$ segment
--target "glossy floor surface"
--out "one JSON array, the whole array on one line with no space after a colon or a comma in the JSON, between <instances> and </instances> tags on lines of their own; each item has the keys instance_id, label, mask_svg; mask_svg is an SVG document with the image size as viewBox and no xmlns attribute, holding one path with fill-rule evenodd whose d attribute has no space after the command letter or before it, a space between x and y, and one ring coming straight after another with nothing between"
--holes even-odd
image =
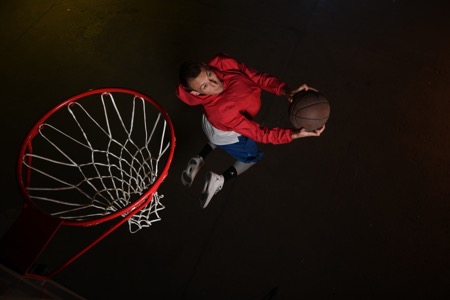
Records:
<instances>
[{"instance_id":1,"label":"glossy floor surface","mask_svg":"<svg viewBox=\"0 0 450 300\"><path fill-rule=\"evenodd\" d=\"M200 0L166 1L56 0L52 1L8 0L0 3L2 133L1 210L2 233L6 232L20 211L21 197L16 182L16 157L23 139L34 124L45 112L70 96L93 88L108 87L125 87L145 93L160 102L169 113L176 130L176 149L169 175L159 189L166 207L160 214L162 220L134 234L124 225L54 277L55 281L88 299L441 299L450 297L450 17L450 5L445 1L386 0L380 1L256 1L206 1ZM200 126L201 108L187 106L176 98L177 71L181 62L190 59L207 60L218 52L225 52L255 69L273 74L293 87L305 82L323 92L331 102L331 116L322 137L298 140L286 145L261 145L265 158L245 173L225 185L205 210L200 208L198 198L206 170L224 171L232 161L220 150L214 152L190 190L181 185L180 176L189 158L198 152L206 140ZM279 126L286 122L287 100L263 92L263 107L256 119L266 126ZM72 250L77 241L56 245L55 253Z\"/></svg>"}]
</instances>

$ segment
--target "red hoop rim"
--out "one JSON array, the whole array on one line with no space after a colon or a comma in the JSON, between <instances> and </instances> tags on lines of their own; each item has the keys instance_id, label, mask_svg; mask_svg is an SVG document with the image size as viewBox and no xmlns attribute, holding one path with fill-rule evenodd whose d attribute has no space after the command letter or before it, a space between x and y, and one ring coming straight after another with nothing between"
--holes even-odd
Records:
<instances>
[{"instance_id":1,"label":"red hoop rim","mask_svg":"<svg viewBox=\"0 0 450 300\"><path fill-rule=\"evenodd\" d=\"M45 213L50 218L55 218L62 221L62 224L70 226L87 226L99 224L116 218L127 213L127 219L134 215L152 201L152 197L166 177L173 159L176 141L174 127L168 113L157 101L142 93L128 88L113 87L111 88L102 88L92 89L75 95L60 103L48 111L35 123L26 136L22 144L19 152L16 172L20 190L23 196L26 204ZM167 123L170 134L170 143L168 156L165 165L154 182L151 187L136 200L132 203L113 213L94 219L74 221L54 217L43 210L30 199L24 180L24 176L22 168L23 160L27 149L32 153L32 141L39 132L39 128L51 115L72 103L77 101L85 97L97 94L102 94L104 93L120 93L132 95L143 99L152 105L157 108Z\"/></svg>"}]
</instances>

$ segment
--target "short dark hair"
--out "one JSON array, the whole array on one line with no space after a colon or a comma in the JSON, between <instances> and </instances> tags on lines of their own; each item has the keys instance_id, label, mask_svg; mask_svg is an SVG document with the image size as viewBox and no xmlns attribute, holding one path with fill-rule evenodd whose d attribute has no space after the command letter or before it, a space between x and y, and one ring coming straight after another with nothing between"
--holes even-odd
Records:
<instances>
[{"instance_id":1,"label":"short dark hair","mask_svg":"<svg viewBox=\"0 0 450 300\"><path fill-rule=\"evenodd\" d=\"M190 90L192 89L189 85L189 80L194 79L199 76L200 72L201 74L202 69L206 69L209 67L205 63L197 61L186 61L180 66L179 73L179 82L185 89Z\"/></svg>"}]
</instances>

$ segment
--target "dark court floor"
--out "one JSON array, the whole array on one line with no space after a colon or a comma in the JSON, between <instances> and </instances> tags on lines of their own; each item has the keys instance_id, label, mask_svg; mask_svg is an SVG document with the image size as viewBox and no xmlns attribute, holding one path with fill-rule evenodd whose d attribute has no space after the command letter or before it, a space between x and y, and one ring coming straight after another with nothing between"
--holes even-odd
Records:
<instances>
[{"instance_id":1,"label":"dark court floor","mask_svg":"<svg viewBox=\"0 0 450 300\"><path fill-rule=\"evenodd\" d=\"M22 141L35 122L48 110L74 94L99 87L125 87L145 93L160 102L169 113L175 127L177 141L174 159L168 176L159 189L166 207L160 214L162 220L134 234L124 225L55 276L54 281L87 299L428 299L450 299L450 17L450 5L445 1L388 0L368 1L255 1L185 1L87 1L56 0L50 1L10 0L0 2L2 134L2 166L1 229L4 234L17 216L22 202L16 181L16 158ZM241 176L226 184L206 209L200 209L198 197L206 170L223 171L231 162L224 152L215 151L189 190L180 183L180 175L189 158L198 152L205 141L200 125L200 108L187 106L176 98L177 70L181 62L190 59L206 60L220 52L226 52L255 69L275 75L293 87L306 83L324 92L331 104L331 116L322 137L298 140L286 145L260 145L265 154L263 160ZM263 107L257 118L264 126L286 125L287 101L263 92ZM55 252L71 250L62 243Z\"/></svg>"}]
</instances>

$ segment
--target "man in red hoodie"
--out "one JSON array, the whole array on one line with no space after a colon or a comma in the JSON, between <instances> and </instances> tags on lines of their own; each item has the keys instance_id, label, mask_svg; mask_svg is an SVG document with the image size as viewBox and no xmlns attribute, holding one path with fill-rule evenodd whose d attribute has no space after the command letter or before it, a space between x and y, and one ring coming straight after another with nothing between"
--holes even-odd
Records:
<instances>
[{"instance_id":1,"label":"man in red hoodie","mask_svg":"<svg viewBox=\"0 0 450 300\"><path fill-rule=\"evenodd\" d=\"M225 182L244 172L262 158L263 154L258 148L256 143L285 144L302 137L319 136L326 127L310 132L303 129L268 128L259 124L253 120L261 107L261 91L263 90L279 96L286 96L290 102L294 94L302 90L313 89L304 84L294 90L290 90L287 84L269 74L256 71L226 54L220 54L211 59L207 64L194 61L186 62L180 67L179 78L180 82L176 93L179 98L188 105L202 105L204 110L202 121L202 127L209 141L203 148L198 155L190 159L187 167L182 174L182 183L189 188L200 169L204 164L206 156L217 147L221 148L236 159L235 163L222 174L211 172L207 173L204 187L200 198L202 207L205 208L216 193L221 190Z\"/></svg>"}]
</instances>

